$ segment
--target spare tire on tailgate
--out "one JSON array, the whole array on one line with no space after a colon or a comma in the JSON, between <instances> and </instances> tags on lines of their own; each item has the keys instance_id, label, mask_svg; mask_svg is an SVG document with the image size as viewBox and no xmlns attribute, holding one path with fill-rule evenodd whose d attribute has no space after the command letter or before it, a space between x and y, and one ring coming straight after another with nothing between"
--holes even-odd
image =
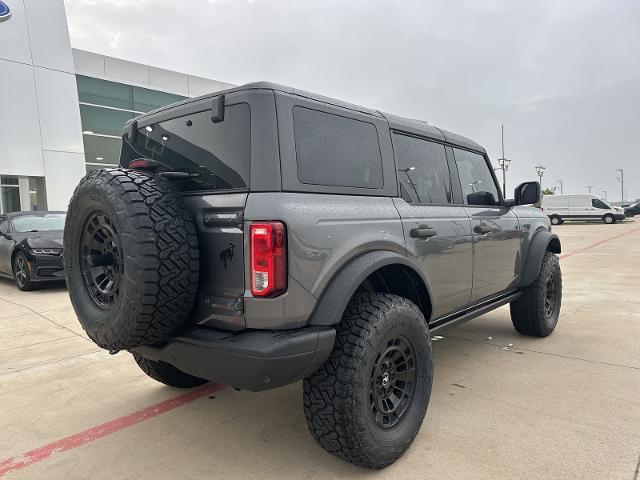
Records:
<instances>
[{"instance_id":1,"label":"spare tire on tailgate","mask_svg":"<svg viewBox=\"0 0 640 480\"><path fill-rule=\"evenodd\" d=\"M162 342L185 323L194 305L198 288L199 254L195 224L182 199L169 180L124 168L92 171L80 181L70 201L64 233L64 270L71 300L79 321L89 337L100 347L113 351Z\"/></svg>"}]
</instances>

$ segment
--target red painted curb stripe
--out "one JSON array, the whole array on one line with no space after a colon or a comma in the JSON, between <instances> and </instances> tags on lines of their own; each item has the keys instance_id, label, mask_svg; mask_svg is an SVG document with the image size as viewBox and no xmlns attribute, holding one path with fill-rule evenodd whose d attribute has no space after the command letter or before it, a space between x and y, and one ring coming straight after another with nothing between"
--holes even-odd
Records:
<instances>
[{"instance_id":1,"label":"red painted curb stripe","mask_svg":"<svg viewBox=\"0 0 640 480\"><path fill-rule=\"evenodd\" d=\"M619 234L602 240L578 250L564 254L560 255L561 259L569 257L583 252L590 249L621 237L626 235L640 230L640 226L636 228Z\"/></svg>"},{"instance_id":2,"label":"red painted curb stripe","mask_svg":"<svg viewBox=\"0 0 640 480\"><path fill-rule=\"evenodd\" d=\"M175 397L155 404L143 409L61 439L18 456L6 459L0 462L0 476L13 471L21 469L46 459L55 454L59 454L76 448L114 433L192 402L199 398L223 389L226 385L218 384L207 384Z\"/></svg>"}]
</instances>

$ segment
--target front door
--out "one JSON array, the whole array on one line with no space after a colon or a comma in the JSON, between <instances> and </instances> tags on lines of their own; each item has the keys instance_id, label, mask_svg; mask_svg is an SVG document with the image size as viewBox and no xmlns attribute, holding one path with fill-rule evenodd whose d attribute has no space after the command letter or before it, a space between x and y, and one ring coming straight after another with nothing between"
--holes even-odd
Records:
<instances>
[{"instance_id":1,"label":"front door","mask_svg":"<svg viewBox=\"0 0 640 480\"><path fill-rule=\"evenodd\" d=\"M5 273L10 273L11 271L10 251L13 241L7 239L6 237L8 230L9 225L7 216L3 215L0 215L0 272Z\"/></svg>"},{"instance_id":2,"label":"front door","mask_svg":"<svg viewBox=\"0 0 640 480\"><path fill-rule=\"evenodd\" d=\"M401 218L407 247L414 260L420 267L429 287L432 301L432 320L468 306L472 287L473 249L470 219L464 206L455 204L450 173L444 145L420 138L394 132L393 139L401 197L393 200Z\"/></svg>"},{"instance_id":3,"label":"front door","mask_svg":"<svg viewBox=\"0 0 640 480\"><path fill-rule=\"evenodd\" d=\"M471 220L471 227L473 234L474 266L473 279L472 304L491 296L512 288L517 284L521 266L521 233L518 218L509 207L504 206L488 159L481 154L465 150L454 148L453 151L467 212Z\"/></svg>"}]
</instances>

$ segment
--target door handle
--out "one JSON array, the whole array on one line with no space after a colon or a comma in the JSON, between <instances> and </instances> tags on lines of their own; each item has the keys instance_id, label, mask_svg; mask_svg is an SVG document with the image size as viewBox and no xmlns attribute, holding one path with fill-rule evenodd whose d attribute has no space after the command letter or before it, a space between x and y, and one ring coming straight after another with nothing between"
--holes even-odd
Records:
<instances>
[{"instance_id":1,"label":"door handle","mask_svg":"<svg viewBox=\"0 0 640 480\"><path fill-rule=\"evenodd\" d=\"M429 238L437 235L437 230L432 228L427 225L422 225L417 228L410 229L410 236L416 238Z\"/></svg>"},{"instance_id":2,"label":"door handle","mask_svg":"<svg viewBox=\"0 0 640 480\"><path fill-rule=\"evenodd\" d=\"M484 225L476 225L474 228L474 232L480 234L487 234L492 232L492 228L490 226Z\"/></svg>"}]
</instances>

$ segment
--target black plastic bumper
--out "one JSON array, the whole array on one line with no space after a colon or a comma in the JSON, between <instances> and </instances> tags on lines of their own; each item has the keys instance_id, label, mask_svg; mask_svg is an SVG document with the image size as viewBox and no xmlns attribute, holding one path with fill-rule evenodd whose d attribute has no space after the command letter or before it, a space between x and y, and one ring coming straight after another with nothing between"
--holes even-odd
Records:
<instances>
[{"instance_id":1,"label":"black plastic bumper","mask_svg":"<svg viewBox=\"0 0 640 480\"><path fill-rule=\"evenodd\" d=\"M44 281L64 280L63 260L61 255L31 255L30 261L31 275L31 282Z\"/></svg>"},{"instance_id":2,"label":"black plastic bumper","mask_svg":"<svg viewBox=\"0 0 640 480\"><path fill-rule=\"evenodd\" d=\"M166 362L189 374L250 391L258 391L270 389L293 383L314 372L325 362L333 348L335 337L335 329L328 327L310 327L299 329L282 331L248 330L237 332L230 332L200 327L195 327L162 346L140 346L131 351L147 358Z\"/></svg>"}]
</instances>

